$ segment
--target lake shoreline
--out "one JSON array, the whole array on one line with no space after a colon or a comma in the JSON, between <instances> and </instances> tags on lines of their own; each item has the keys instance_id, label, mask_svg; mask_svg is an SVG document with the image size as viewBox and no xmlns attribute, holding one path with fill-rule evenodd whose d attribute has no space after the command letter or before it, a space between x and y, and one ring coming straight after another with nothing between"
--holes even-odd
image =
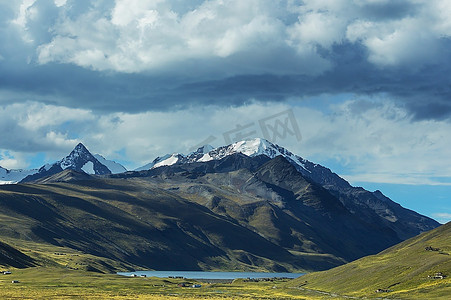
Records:
<instances>
[{"instance_id":1,"label":"lake shoreline","mask_svg":"<svg viewBox=\"0 0 451 300\"><path fill-rule=\"evenodd\" d=\"M122 276L141 277L175 278L192 279L197 280L212 281L225 281L230 282L236 279L255 280L287 279L293 279L301 276L307 273L281 273L259 272L222 272L200 271L136 271L134 272L118 272L117 274Z\"/></svg>"}]
</instances>

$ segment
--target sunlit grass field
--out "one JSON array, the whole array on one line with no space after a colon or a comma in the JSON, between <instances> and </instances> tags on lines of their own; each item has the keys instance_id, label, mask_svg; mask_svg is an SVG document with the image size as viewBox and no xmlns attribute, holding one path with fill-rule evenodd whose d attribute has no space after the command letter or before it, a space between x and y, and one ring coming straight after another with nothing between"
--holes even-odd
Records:
<instances>
[{"instance_id":1,"label":"sunlit grass field","mask_svg":"<svg viewBox=\"0 0 451 300\"><path fill-rule=\"evenodd\" d=\"M11 275L0 275L0 296L5 299L152 299L209 299L213 300L220 299L321 299L320 295L311 294L293 289L284 289L280 287L287 280L279 280L272 282L245 282L241 280L236 280L232 283L216 283L212 284L185 279L136 278L110 274L99 274L85 271L46 267L37 267L17 270L13 270ZM195 283L201 284L201 288L183 287L177 286L182 282L191 285ZM20 282L12 283L13 279Z\"/></svg>"}]
</instances>

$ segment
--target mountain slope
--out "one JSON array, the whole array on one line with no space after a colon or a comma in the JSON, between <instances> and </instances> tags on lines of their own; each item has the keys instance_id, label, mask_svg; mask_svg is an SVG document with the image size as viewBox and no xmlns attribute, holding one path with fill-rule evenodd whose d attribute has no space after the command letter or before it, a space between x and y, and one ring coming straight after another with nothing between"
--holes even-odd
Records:
<instances>
[{"instance_id":1,"label":"mountain slope","mask_svg":"<svg viewBox=\"0 0 451 300\"><path fill-rule=\"evenodd\" d=\"M30 257L19 250L4 242L0 240L0 266L5 267L23 268L27 267L31 267L36 265L35 261Z\"/></svg>"},{"instance_id":2,"label":"mountain slope","mask_svg":"<svg viewBox=\"0 0 451 300\"><path fill-rule=\"evenodd\" d=\"M38 184L45 184L63 182L72 182L84 180L94 180L95 178L91 175L87 174L84 172L79 172L74 170L68 169L65 170L60 172L52 175L36 179L32 181L27 182L29 183Z\"/></svg>"},{"instance_id":3,"label":"mountain slope","mask_svg":"<svg viewBox=\"0 0 451 300\"><path fill-rule=\"evenodd\" d=\"M418 299L447 299L451 293L451 222L435 229L405 241L376 255L366 257L350 263L327 271L309 274L301 277L289 283L288 286L308 290L318 290L345 295L375 297L376 295L387 298ZM440 273L446 277L434 279L433 276ZM380 293L375 292L380 288Z\"/></svg>"},{"instance_id":4,"label":"mountain slope","mask_svg":"<svg viewBox=\"0 0 451 300\"><path fill-rule=\"evenodd\" d=\"M252 270L270 270L279 271L304 269L304 265L293 254L234 221L219 215L204 207L161 189L157 184L145 179L134 179L125 180L103 179L80 180L68 183L59 182L42 185L33 184L0 186L0 236L62 247L66 247L92 255L103 257L128 264L138 265L142 268L164 270L175 269L195 270L206 269Z\"/></svg>"},{"instance_id":5,"label":"mountain slope","mask_svg":"<svg viewBox=\"0 0 451 300\"><path fill-rule=\"evenodd\" d=\"M387 226L396 232L399 237L403 240L432 229L440 225L438 222L415 212L404 208L387 197L379 191L373 193L365 190L363 188L351 186L348 182L327 168L304 159L279 146L262 139L254 139L252 140L238 142L228 146L217 148L206 155L200 160L214 159L232 154L233 153L240 152L249 156L264 155L273 158L278 155L284 156L289 162L293 164L302 175L321 185L339 199L346 208L362 220L370 224L377 224L377 226Z\"/></svg>"},{"instance_id":6,"label":"mountain slope","mask_svg":"<svg viewBox=\"0 0 451 300\"><path fill-rule=\"evenodd\" d=\"M329 244L332 252L349 261L370 253L375 253L391 245L400 241L395 232L385 227L369 226L353 214L335 197L322 187L304 177L282 156L278 156L259 168L255 176L280 194L286 194L285 198L292 200L286 203L285 209L313 228L319 237Z\"/></svg>"},{"instance_id":7,"label":"mountain slope","mask_svg":"<svg viewBox=\"0 0 451 300\"><path fill-rule=\"evenodd\" d=\"M36 180L34 184L7 186L0 189L0 211L17 220L12 223L19 227L12 232L0 230L0 236L14 237L21 236L35 241L66 247L130 264L141 265L147 268L166 269L171 268L199 269L224 268L229 269L302 270L324 270L381 250L400 241L395 232L384 227L369 226L349 212L339 200L318 184L305 178L282 155L270 160L266 155L251 157L238 153L219 160L161 167L147 171L110 175L111 179L95 177L69 169L54 175Z\"/></svg>"},{"instance_id":8,"label":"mountain slope","mask_svg":"<svg viewBox=\"0 0 451 300\"><path fill-rule=\"evenodd\" d=\"M315 269L329 268L366 255L376 253L401 241L395 231L383 224L371 224L362 220L348 210L337 198L320 185L305 177L282 155L272 159L265 155L250 157L240 153L235 153L218 160L165 166L146 171L125 173L110 176L116 178L124 178L143 177L156 183L162 188L174 194L202 205L214 212L236 221L240 224L313 264Z\"/></svg>"},{"instance_id":9,"label":"mountain slope","mask_svg":"<svg viewBox=\"0 0 451 300\"><path fill-rule=\"evenodd\" d=\"M98 154L94 154L94 156L98 161L109 169L112 174L116 174L126 172L127 170L125 167L118 163L114 161L105 159L102 155Z\"/></svg>"},{"instance_id":10,"label":"mountain slope","mask_svg":"<svg viewBox=\"0 0 451 300\"><path fill-rule=\"evenodd\" d=\"M379 191L371 192L359 187L353 187L345 180L334 173L329 169L318 164L313 163L287 150L264 139L257 138L238 142L232 144L214 149L210 147L201 147L197 151L185 156L181 154L175 154L161 159L164 163L147 165L150 169L154 169L163 165L172 166L194 163L215 161L219 161L225 158L239 153L249 157L265 156L271 159L281 155L287 160L306 178L320 185L340 200L347 209L358 218L369 226L374 226L380 228L388 228L396 233L401 241L426 231L436 228L440 224L434 220L407 209L394 202Z\"/></svg>"}]
</instances>

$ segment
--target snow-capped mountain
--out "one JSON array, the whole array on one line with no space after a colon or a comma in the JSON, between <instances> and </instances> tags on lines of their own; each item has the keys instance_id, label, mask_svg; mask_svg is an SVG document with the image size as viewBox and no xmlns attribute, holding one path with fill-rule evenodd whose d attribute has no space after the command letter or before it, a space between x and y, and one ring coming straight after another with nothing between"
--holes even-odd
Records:
<instances>
[{"instance_id":1,"label":"snow-capped mountain","mask_svg":"<svg viewBox=\"0 0 451 300\"><path fill-rule=\"evenodd\" d=\"M166 155L162 157L157 157L154 161L135 170L138 171L147 170L163 166L168 166L176 164L203 162L222 159L233 154L240 153L250 157L254 157L260 155L264 155L270 158L274 158L277 156L282 155L297 167L306 170L304 164L307 161L302 158L281 147L261 138L252 139L241 141L225 146L214 148L210 145L206 145L187 155L176 153L170 155Z\"/></svg>"},{"instance_id":2,"label":"snow-capped mountain","mask_svg":"<svg viewBox=\"0 0 451 300\"><path fill-rule=\"evenodd\" d=\"M24 178L29 175L34 174L39 170L37 169L25 170L19 169L15 169L9 170L2 167L0 167L0 185L3 184L12 184L16 183L20 181Z\"/></svg>"},{"instance_id":3,"label":"snow-capped mountain","mask_svg":"<svg viewBox=\"0 0 451 300\"><path fill-rule=\"evenodd\" d=\"M94 156L89 151L81 142L72 151L69 155L53 164L47 164L40 168L37 172L22 179L22 182L27 182L55 174L67 169L83 172L88 174L103 175L125 172L127 170L122 166L115 162L107 160L100 155Z\"/></svg>"},{"instance_id":4,"label":"snow-capped mountain","mask_svg":"<svg viewBox=\"0 0 451 300\"><path fill-rule=\"evenodd\" d=\"M175 170L186 169L188 173L191 168L195 168L199 174L203 172L207 173L228 172L245 168L252 172L256 170L268 161L277 161L273 164L285 162L293 166L297 172L310 182L319 185L330 193L330 197L334 197L339 200L346 209L362 221L371 224L379 224L393 230L402 240L432 228L437 225L430 219L403 208L378 191L371 192L359 187L353 187L347 181L323 166L311 162L283 148L264 139L257 138L234 143L214 149L210 146L204 146L187 155L176 153L158 157L149 164L138 169L151 171L125 173L125 168L114 162L107 160L99 155L93 156L83 144L78 144L70 154L56 163L43 166L37 171L9 171L0 167L0 180L5 183L13 183L19 181L22 176L27 176L20 182L30 182L68 170L72 170L89 174L106 175L117 173L124 173L114 178L124 178L136 176L148 176L171 169ZM278 166L276 173L281 173L286 167L286 163L284 167Z\"/></svg>"},{"instance_id":5,"label":"snow-capped mountain","mask_svg":"<svg viewBox=\"0 0 451 300\"><path fill-rule=\"evenodd\" d=\"M274 158L280 155L285 157L289 161L294 164L297 168L301 168L307 170L303 164L307 161L283 148L264 139L258 138L241 141L225 146L210 150L194 161L203 162L214 160L218 160L236 153L241 153L252 158L259 155L264 155L270 158ZM189 162L194 162L192 154L187 157Z\"/></svg>"},{"instance_id":6,"label":"snow-capped mountain","mask_svg":"<svg viewBox=\"0 0 451 300\"><path fill-rule=\"evenodd\" d=\"M272 159L280 155L287 159L301 174L323 185L327 188L348 188L352 186L344 179L334 173L328 168L309 161L276 144L274 144L264 139L258 138L246 140L213 149L200 156L191 154L186 158L184 162L205 162L213 160L218 160L236 153L241 153L250 157L255 157L260 155L264 155Z\"/></svg>"},{"instance_id":7,"label":"snow-capped mountain","mask_svg":"<svg viewBox=\"0 0 451 300\"><path fill-rule=\"evenodd\" d=\"M240 153L250 157L255 157L261 155L267 156L272 159L278 156L282 156L288 160L301 174L324 186L325 188L333 190L344 189L348 189L352 187L346 180L334 173L328 168L309 161L276 144L274 144L265 139L258 138L240 141L228 145L215 148L209 145L204 146L193 152L187 155L176 153L157 158L153 162L142 167L135 171L139 171L153 169L162 166L168 166L176 164L181 164L199 162L217 161L234 154Z\"/></svg>"},{"instance_id":8,"label":"snow-capped mountain","mask_svg":"<svg viewBox=\"0 0 451 300\"><path fill-rule=\"evenodd\" d=\"M52 167L59 166L62 170L69 169L78 171L82 171L88 174L104 175L112 173L108 168L97 160L88 150L82 143L79 143L72 151L70 154L61 160L55 163Z\"/></svg>"},{"instance_id":9,"label":"snow-capped mountain","mask_svg":"<svg viewBox=\"0 0 451 300\"><path fill-rule=\"evenodd\" d=\"M258 138L242 141L214 149L210 146L205 146L200 148L196 151L185 156L181 154L173 154L167 157L159 158L159 163L149 164L147 168L139 168L143 170L154 169L161 166L181 165L189 163L206 163L214 161L220 161L237 154L241 154L251 158L256 158L263 155L271 159L282 156L304 177L320 185L340 200L345 207L351 212L369 222L385 222L387 226L393 229L402 238L406 238L432 228L431 219L417 214L403 208L398 204L381 194L379 191L371 192L359 187L353 187L345 180L328 168L309 161L283 148L264 139Z\"/></svg>"},{"instance_id":10,"label":"snow-capped mountain","mask_svg":"<svg viewBox=\"0 0 451 300\"><path fill-rule=\"evenodd\" d=\"M196 162L207 153L215 149L210 145L206 145L199 148L194 152L191 153L186 156L179 153L167 154L161 157L157 157L151 162L139 168L135 169L135 171L140 171L147 170L163 166L168 166L173 165L179 163L187 163Z\"/></svg>"},{"instance_id":11,"label":"snow-capped mountain","mask_svg":"<svg viewBox=\"0 0 451 300\"><path fill-rule=\"evenodd\" d=\"M52 164L46 164L39 169L21 170L10 170L0 167L0 184L14 184L23 181L25 182L34 180L40 178L58 173L64 170L69 169L90 174L102 175L122 173L128 171L122 165L114 161L108 160L99 154L92 155L86 147L80 142L71 152L68 156Z\"/></svg>"},{"instance_id":12,"label":"snow-capped mountain","mask_svg":"<svg viewBox=\"0 0 451 300\"><path fill-rule=\"evenodd\" d=\"M156 168L162 166L166 166L175 164L179 162L180 164L184 158L185 157L181 154L175 153L171 154L167 154L161 157L156 158L151 162L141 167L136 169L135 171L150 170L148 169Z\"/></svg>"}]
</instances>

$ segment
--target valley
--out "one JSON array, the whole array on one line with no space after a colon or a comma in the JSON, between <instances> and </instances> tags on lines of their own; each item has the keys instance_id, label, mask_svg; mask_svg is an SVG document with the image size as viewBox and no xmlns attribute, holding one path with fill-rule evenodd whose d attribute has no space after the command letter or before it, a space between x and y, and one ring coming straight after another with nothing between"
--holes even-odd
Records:
<instances>
[{"instance_id":1,"label":"valley","mask_svg":"<svg viewBox=\"0 0 451 300\"><path fill-rule=\"evenodd\" d=\"M428 289L440 298L446 289L449 279L424 282L425 276L441 272L449 274L449 224L441 226L433 220L402 207L379 192L371 192L352 186L329 169L305 160L276 145L258 139L216 149L202 148L188 156L176 156L181 161L160 159L148 169L113 173L83 146L79 144L69 156L18 183L0 186L0 267L14 271L19 281L7 295L26 291L27 295L80 295L87 289L92 291L92 298L110 296L126 299L136 297L167 297L174 295L194 297L257 299L320 299L334 295L346 297L361 297L374 294L377 289L402 297L414 290L419 295ZM263 272L310 272L296 280L271 283L235 281L232 285L204 285L204 289L191 289L181 294L176 281L163 279L121 278L110 273L135 270L238 271ZM55 292L47 290L55 282L61 282ZM13 283L9 278L0 287L5 289ZM423 250L428 247L439 247L441 252ZM93 172L84 172L87 164L94 167ZM38 281L34 279L40 272L45 273ZM121 170L117 165L107 163L117 170Z\"/></svg>"}]
</instances>

